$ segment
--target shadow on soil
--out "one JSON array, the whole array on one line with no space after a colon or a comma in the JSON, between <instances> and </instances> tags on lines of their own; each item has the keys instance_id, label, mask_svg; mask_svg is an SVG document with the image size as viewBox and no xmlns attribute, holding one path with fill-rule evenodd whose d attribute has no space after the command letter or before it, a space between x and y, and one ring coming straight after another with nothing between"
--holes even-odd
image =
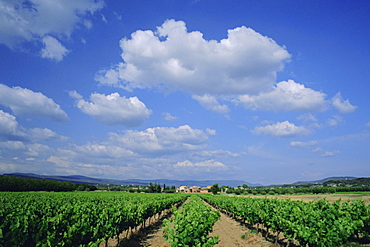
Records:
<instances>
[{"instance_id":1,"label":"shadow on soil","mask_svg":"<svg viewBox=\"0 0 370 247\"><path fill-rule=\"evenodd\" d=\"M156 222L153 223L146 227L141 229L137 232L132 234L127 240L127 238L120 240L119 247L148 247L147 240L151 239L152 237L151 235L156 232L161 230L162 224L164 219L167 219L171 217L171 213L168 213L162 217Z\"/></svg>"}]
</instances>

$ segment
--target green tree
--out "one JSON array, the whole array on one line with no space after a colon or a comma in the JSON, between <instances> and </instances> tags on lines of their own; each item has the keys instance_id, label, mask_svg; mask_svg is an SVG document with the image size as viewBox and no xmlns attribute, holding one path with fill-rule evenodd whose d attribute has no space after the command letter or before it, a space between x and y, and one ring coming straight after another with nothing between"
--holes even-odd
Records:
<instances>
[{"instance_id":1,"label":"green tree","mask_svg":"<svg viewBox=\"0 0 370 247\"><path fill-rule=\"evenodd\" d=\"M214 195L217 194L220 190L220 188L218 184L214 184L211 188L210 190Z\"/></svg>"}]
</instances>

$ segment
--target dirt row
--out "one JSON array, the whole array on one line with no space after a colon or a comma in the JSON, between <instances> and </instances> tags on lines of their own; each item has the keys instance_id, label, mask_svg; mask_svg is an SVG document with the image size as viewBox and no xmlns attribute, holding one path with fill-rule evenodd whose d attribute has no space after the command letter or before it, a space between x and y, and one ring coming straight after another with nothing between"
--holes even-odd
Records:
<instances>
[{"instance_id":1,"label":"dirt row","mask_svg":"<svg viewBox=\"0 0 370 247\"><path fill-rule=\"evenodd\" d=\"M221 219L214 224L213 231L209 236L219 236L219 242L214 247L235 247L242 246L247 247L251 246L258 247L271 247L275 245L268 241L258 233L255 232L239 222L222 213L221 214ZM162 223L165 218L173 217L172 213L167 212L158 219L151 223L147 222L148 227L140 229L135 233L130 235L130 232L125 232L120 235L121 240L119 246L122 247L126 246L135 247L146 247L150 246L161 247L170 247L170 243L164 240L162 229ZM112 247L117 245L117 238L108 240L108 246ZM105 243L101 243L101 247L105 246ZM130 238L124 238L128 234Z\"/></svg>"}]
</instances>

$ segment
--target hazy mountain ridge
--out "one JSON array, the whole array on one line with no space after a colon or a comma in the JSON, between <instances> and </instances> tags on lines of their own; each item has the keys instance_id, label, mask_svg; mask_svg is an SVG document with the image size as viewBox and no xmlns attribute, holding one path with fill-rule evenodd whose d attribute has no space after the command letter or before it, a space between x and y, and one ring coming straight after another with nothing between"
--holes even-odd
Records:
<instances>
[{"instance_id":1,"label":"hazy mountain ridge","mask_svg":"<svg viewBox=\"0 0 370 247\"><path fill-rule=\"evenodd\" d=\"M332 180L345 180L356 179L356 177L346 176L341 176L337 177L330 177L319 180L311 181L298 181L292 184L293 185L300 185L309 184L307 185L314 184L323 184L325 182Z\"/></svg>"},{"instance_id":2,"label":"hazy mountain ridge","mask_svg":"<svg viewBox=\"0 0 370 247\"><path fill-rule=\"evenodd\" d=\"M122 180L110 179L106 179L94 178L80 175L60 176L42 175L30 173L10 173L8 174L2 174L8 176L14 176L28 178L45 179L49 179L61 181L68 181L76 183L92 184L94 185L98 184L103 185L109 184L110 185L129 185L133 184L138 185L149 185L149 183L158 183L162 185L166 183L166 186L179 186L183 185L188 186L200 186L204 187L210 185L218 183L220 187L224 185L233 187L240 186L243 184L253 187L254 186L262 186L259 184L255 184L249 183L245 181L239 180L182 180L160 179L145 180L143 179L126 179Z\"/></svg>"},{"instance_id":3,"label":"hazy mountain ridge","mask_svg":"<svg viewBox=\"0 0 370 247\"><path fill-rule=\"evenodd\" d=\"M79 183L97 185L133 185L149 185L149 183L157 183L162 185L166 183L166 186L175 186L177 187L182 185L187 186L199 186L204 187L210 185L216 184L216 182L220 186L229 186L233 187L240 186L244 184L248 185L250 187L270 187L268 186L263 186L260 184L254 184L241 180L182 180L160 179L144 180L146 179L125 179L121 180L113 179L96 178L79 175L59 176L32 174L34 173L10 173L8 174L2 174L8 176L14 176L27 178L44 179L48 179L60 181L69 181L75 183ZM357 179L356 177L346 176L340 176L336 177L330 177L319 180L309 181L298 181L289 185L295 186L306 185L323 184L328 181L333 181L348 180Z\"/></svg>"}]
</instances>

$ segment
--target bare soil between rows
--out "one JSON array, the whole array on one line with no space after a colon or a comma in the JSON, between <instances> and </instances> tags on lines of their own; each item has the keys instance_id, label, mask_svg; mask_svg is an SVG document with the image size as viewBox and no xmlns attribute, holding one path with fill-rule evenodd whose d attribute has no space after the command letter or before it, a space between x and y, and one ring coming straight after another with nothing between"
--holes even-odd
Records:
<instances>
[{"instance_id":1,"label":"bare soil between rows","mask_svg":"<svg viewBox=\"0 0 370 247\"><path fill-rule=\"evenodd\" d=\"M276 245L268 241L258 233L254 233L244 224L222 213L219 221L216 222L213 228L213 232L209 236L219 236L219 242L214 247L236 247L240 246L247 247L271 247ZM123 247L147 247L151 246L158 247L170 247L170 243L165 241L163 236L162 225L164 219L174 216L169 212L159 219L146 227L139 230L128 238L124 238L126 233L121 234L120 238L123 238L118 246ZM108 243L109 247L117 246L117 239L110 239ZM101 243L101 247L105 246L105 243Z\"/></svg>"}]
</instances>

